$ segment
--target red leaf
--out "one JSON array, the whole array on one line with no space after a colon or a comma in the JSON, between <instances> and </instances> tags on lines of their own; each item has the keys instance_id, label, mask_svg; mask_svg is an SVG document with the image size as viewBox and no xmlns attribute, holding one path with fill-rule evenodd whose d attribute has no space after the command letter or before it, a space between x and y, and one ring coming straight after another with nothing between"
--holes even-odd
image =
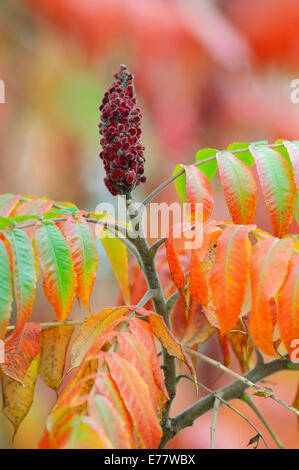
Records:
<instances>
[{"instance_id":1,"label":"red leaf","mask_svg":"<svg viewBox=\"0 0 299 470\"><path fill-rule=\"evenodd\" d=\"M22 383L22 381L29 367L33 360L40 351L40 339L41 327L39 323L27 323L22 331L16 336L10 336L5 342L5 364L1 364L2 371L10 377Z\"/></svg>"},{"instance_id":2,"label":"red leaf","mask_svg":"<svg viewBox=\"0 0 299 470\"><path fill-rule=\"evenodd\" d=\"M273 333L274 327L270 307L270 299L276 295L282 284L287 274L289 260L292 254L293 241L290 239L279 239L270 237L256 244L253 249L251 263L252 308L249 329L255 343L255 346L268 355L275 355L273 344Z\"/></svg>"},{"instance_id":3,"label":"red leaf","mask_svg":"<svg viewBox=\"0 0 299 470\"><path fill-rule=\"evenodd\" d=\"M280 334L290 356L294 348L294 344L292 347L292 341L299 338L299 254L291 260L287 277L278 295L278 322Z\"/></svg>"},{"instance_id":4,"label":"red leaf","mask_svg":"<svg viewBox=\"0 0 299 470\"><path fill-rule=\"evenodd\" d=\"M115 352L110 355L106 354L105 359L109 367L111 374L115 381L128 410L131 414L139 441L142 448L151 449L157 448L161 440L162 432L157 419L156 414L152 405L147 385L140 376L136 369L129 362L122 358Z\"/></svg>"}]
</instances>

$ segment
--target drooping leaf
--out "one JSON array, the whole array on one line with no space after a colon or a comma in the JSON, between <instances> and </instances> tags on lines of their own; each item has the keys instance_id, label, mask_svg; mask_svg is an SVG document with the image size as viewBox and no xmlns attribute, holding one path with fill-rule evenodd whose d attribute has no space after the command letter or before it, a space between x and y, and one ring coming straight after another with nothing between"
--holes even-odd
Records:
<instances>
[{"instance_id":1,"label":"drooping leaf","mask_svg":"<svg viewBox=\"0 0 299 470\"><path fill-rule=\"evenodd\" d=\"M118 308L107 308L94 315L87 318L82 324L78 335L72 346L71 355L71 362L70 369L79 366L84 357L98 337L99 337L110 328L114 327L116 321L120 321L127 312L129 310L125 307Z\"/></svg>"},{"instance_id":2,"label":"drooping leaf","mask_svg":"<svg viewBox=\"0 0 299 470\"><path fill-rule=\"evenodd\" d=\"M128 411L122 398L117 387L116 383L111 376L111 375L106 372L102 372L95 378L95 383L97 391L111 402L117 410L120 415L123 419L123 423L127 429L127 435L131 437L131 447L137 447L133 435L133 422L131 416Z\"/></svg>"},{"instance_id":3,"label":"drooping leaf","mask_svg":"<svg viewBox=\"0 0 299 470\"><path fill-rule=\"evenodd\" d=\"M206 341L212 336L216 329L210 324L202 310L202 306L198 302L191 300L188 308L184 302L183 303L181 297L176 303L173 309L171 317L172 323L172 331L176 338L186 347L193 347Z\"/></svg>"},{"instance_id":4,"label":"drooping leaf","mask_svg":"<svg viewBox=\"0 0 299 470\"><path fill-rule=\"evenodd\" d=\"M129 321L130 329L135 337L139 339L143 344L148 351L150 355L152 366L152 368L157 385L164 394L167 399L169 399L167 390L165 385L164 378L164 374L160 366L159 359L158 361L157 351L153 334L150 324L147 322L135 317L131 317Z\"/></svg>"},{"instance_id":5,"label":"drooping leaf","mask_svg":"<svg viewBox=\"0 0 299 470\"><path fill-rule=\"evenodd\" d=\"M280 240L279 239L270 237L261 241L255 245L252 252L251 265L252 308L249 329L255 343L256 347L266 354L271 355L275 354L273 346L273 334L274 328L269 301L276 295L282 284L287 274L288 264L292 253L293 241L288 238Z\"/></svg>"},{"instance_id":6,"label":"drooping leaf","mask_svg":"<svg viewBox=\"0 0 299 470\"><path fill-rule=\"evenodd\" d=\"M172 333L167 327L165 323L163 318L159 315L155 313L146 311L145 309L138 309L138 313L146 315L149 321L155 336L160 341L163 346L167 351L169 355L173 356L182 361L187 365L193 377L196 381L196 374L191 360L189 356L184 349L181 343L176 339Z\"/></svg>"},{"instance_id":7,"label":"drooping leaf","mask_svg":"<svg viewBox=\"0 0 299 470\"><path fill-rule=\"evenodd\" d=\"M14 429L14 435L15 435L21 423L30 409L33 402L34 392L36 381L38 376L40 360L40 354L37 354L29 366L23 378L23 382L22 384L4 374L1 375L2 381L3 407L3 414L12 422Z\"/></svg>"},{"instance_id":8,"label":"drooping leaf","mask_svg":"<svg viewBox=\"0 0 299 470\"><path fill-rule=\"evenodd\" d=\"M13 270L13 277L15 297L17 306L17 318L14 335L17 335L22 329L25 323L31 314L35 297L37 278L35 262L35 257L31 241L25 232L17 228L15 228L5 234L6 239L9 241L9 250L12 258Z\"/></svg>"},{"instance_id":9,"label":"drooping leaf","mask_svg":"<svg viewBox=\"0 0 299 470\"><path fill-rule=\"evenodd\" d=\"M234 223L237 224L251 224L254 222L257 199L257 186L254 178L249 168L232 153L223 151L216 154L221 181L224 189L224 193L230 214Z\"/></svg>"},{"instance_id":10,"label":"drooping leaf","mask_svg":"<svg viewBox=\"0 0 299 470\"><path fill-rule=\"evenodd\" d=\"M136 368L140 375L147 385L149 390L150 395L153 406L156 411L162 406L160 402L162 397L159 389L158 388L154 377L149 353L140 341L131 334L132 333L124 332L118 336L119 349L119 353L121 357L127 360Z\"/></svg>"},{"instance_id":11,"label":"drooping leaf","mask_svg":"<svg viewBox=\"0 0 299 470\"><path fill-rule=\"evenodd\" d=\"M107 436L115 449L131 449L133 443L132 434L129 432L125 422L113 404L106 398L100 395L96 395L88 400L88 414L92 417Z\"/></svg>"},{"instance_id":12,"label":"drooping leaf","mask_svg":"<svg viewBox=\"0 0 299 470\"><path fill-rule=\"evenodd\" d=\"M90 310L89 302L90 296L96 277L96 273L98 260L96 244L94 235L86 221L82 218L75 220L69 219L65 225L65 231L69 247L73 258L75 271L77 276L77 294L84 304L86 308Z\"/></svg>"},{"instance_id":13,"label":"drooping leaf","mask_svg":"<svg viewBox=\"0 0 299 470\"><path fill-rule=\"evenodd\" d=\"M115 236L107 230L103 228L98 234L99 237L106 253L119 284L125 301L129 306L130 302L130 296L128 274L128 258L126 246L124 244L121 239Z\"/></svg>"},{"instance_id":14,"label":"drooping leaf","mask_svg":"<svg viewBox=\"0 0 299 470\"><path fill-rule=\"evenodd\" d=\"M0 238L0 301L0 340L3 338L10 318L11 309L13 298L13 289L11 269L9 256L7 251L5 245Z\"/></svg>"},{"instance_id":15,"label":"drooping leaf","mask_svg":"<svg viewBox=\"0 0 299 470\"><path fill-rule=\"evenodd\" d=\"M282 287L279 292L278 299L278 306L277 317L280 334L290 356L294 348L294 344L292 347L292 341L299 338L299 255L296 255L290 262L289 271L286 279Z\"/></svg>"},{"instance_id":16,"label":"drooping leaf","mask_svg":"<svg viewBox=\"0 0 299 470\"><path fill-rule=\"evenodd\" d=\"M37 228L35 232L37 255L43 272L44 288L46 296L54 308L58 321L64 321L67 317L71 310L75 294L76 286L76 279L73 260L67 243L59 229L52 222L45 222Z\"/></svg>"},{"instance_id":17,"label":"drooping leaf","mask_svg":"<svg viewBox=\"0 0 299 470\"><path fill-rule=\"evenodd\" d=\"M79 416L74 413L74 414L70 416L60 428L55 436L56 446L54 447L61 449L112 449L113 445L95 420L90 417L84 416Z\"/></svg>"},{"instance_id":18,"label":"drooping leaf","mask_svg":"<svg viewBox=\"0 0 299 470\"><path fill-rule=\"evenodd\" d=\"M263 145L257 146L250 146L250 150L255 159L256 164L259 177L266 204L271 220L275 236L282 238L287 231L292 221L294 210L296 191L294 179L291 169L285 158L279 153L270 148Z\"/></svg>"},{"instance_id":19,"label":"drooping leaf","mask_svg":"<svg viewBox=\"0 0 299 470\"><path fill-rule=\"evenodd\" d=\"M0 196L0 215L4 217L9 217L13 210L20 200L21 199L21 195L8 194L4 194Z\"/></svg>"},{"instance_id":20,"label":"drooping leaf","mask_svg":"<svg viewBox=\"0 0 299 470\"><path fill-rule=\"evenodd\" d=\"M23 329L17 336L11 335L5 340L5 363L1 365L2 372L16 381L22 382L30 364L40 351L40 339L41 327L39 323L27 323Z\"/></svg>"},{"instance_id":21,"label":"drooping leaf","mask_svg":"<svg viewBox=\"0 0 299 470\"><path fill-rule=\"evenodd\" d=\"M251 247L248 237L248 233L256 227L254 225L246 226L238 225L226 228L218 239L215 262L211 271L210 282L216 312L219 322L222 335L226 335L235 325L241 312L241 308L245 297L245 291L248 278Z\"/></svg>"},{"instance_id":22,"label":"drooping leaf","mask_svg":"<svg viewBox=\"0 0 299 470\"><path fill-rule=\"evenodd\" d=\"M167 258L171 277L174 283L178 289L182 297L185 298L185 292L184 294L185 284L185 278L183 270L177 253L174 246L172 237L170 237L165 239L165 245Z\"/></svg>"},{"instance_id":23,"label":"drooping leaf","mask_svg":"<svg viewBox=\"0 0 299 470\"><path fill-rule=\"evenodd\" d=\"M196 221L201 222L208 219L210 217L213 207L214 201L210 184L208 179L206 175L199 169L193 165L187 166L182 164L181 166L185 170L186 178L186 203L189 204L189 208L187 205L187 218L191 223ZM197 210L197 204L202 204L202 212Z\"/></svg>"},{"instance_id":24,"label":"drooping leaf","mask_svg":"<svg viewBox=\"0 0 299 470\"><path fill-rule=\"evenodd\" d=\"M148 449L153 449L157 448L161 440L162 432L153 407L151 401L148 388L146 384L137 371L128 361L122 358L117 353L105 354L105 359L109 367L112 376L116 383L127 408L132 417L138 439L140 443L140 447Z\"/></svg>"},{"instance_id":25,"label":"drooping leaf","mask_svg":"<svg viewBox=\"0 0 299 470\"><path fill-rule=\"evenodd\" d=\"M202 305L206 305L208 298L208 292L207 283L203 272L202 267L201 259L199 258L196 250L192 250L190 271L188 291L191 297L197 302Z\"/></svg>"},{"instance_id":26,"label":"drooping leaf","mask_svg":"<svg viewBox=\"0 0 299 470\"><path fill-rule=\"evenodd\" d=\"M59 388L62 379L64 370L67 348L74 330L74 326L68 325L63 325L50 328L47 328L42 331L41 340L41 357L40 374L45 383L51 388L55 390Z\"/></svg>"}]
</instances>

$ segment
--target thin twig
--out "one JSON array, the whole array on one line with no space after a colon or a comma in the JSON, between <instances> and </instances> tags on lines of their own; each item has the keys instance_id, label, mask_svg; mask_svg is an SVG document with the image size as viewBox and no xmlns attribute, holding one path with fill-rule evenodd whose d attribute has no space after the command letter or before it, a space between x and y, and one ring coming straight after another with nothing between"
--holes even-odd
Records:
<instances>
[{"instance_id":1,"label":"thin twig","mask_svg":"<svg viewBox=\"0 0 299 470\"><path fill-rule=\"evenodd\" d=\"M215 435L216 421L220 404L221 402L219 398L219 394L218 393L216 397L215 395L215 401L214 401L212 418L210 428L210 439L211 445L210 443L211 449L213 449L215 448Z\"/></svg>"},{"instance_id":2,"label":"thin twig","mask_svg":"<svg viewBox=\"0 0 299 470\"><path fill-rule=\"evenodd\" d=\"M244 393L241 398L241 400L248 404L250 408L251 408L261 421L264 425L275 442L278 447L278 448L282 449L286 448L285 447L275 432L271 427L262 414L252 399L248 394Z\"/></svg>"},{"instance_id":3,"label":"thin twig","mask_svg":"<svg viewBox=\"0 0 299 470\"><path fill-rule=\"evenodd\" d=\"M50 322L46 322L40 323L41 328L44 329L51 328L51 327L70 326L75 326L82 325L84 321L85 320L67 320L69 321L57 322L59 321ZM6 333L15 329L15 325L11 325L6 328Z\"/></svg>"},{"instance_id":4,"label":"thin twig","mask_svg":"<svg viewBox=\"0 0 299 470\"><path fill-rule=\"evenodd\" d=\"M258 392L265 398L270 398L272 399L285 408L291 411L299 417L299 410L288 404L279 398L276 397L271 389L259 387L254 383L250 381L247 377L239 375L239 374L223 365L218 361L216 361L209 357L203 354L188 348L185 349L189 352L188 353L215 367L232 376L242 382L249 387L253 388Z\"/></svg>"},{"instance_id":5,"label":"thin twig","mask_svg":"<svg viewBox=\"0 0 299 470\"><path fill-rule=\"evenodd\" d=\"M221 393L222 398L228 401L240 398L248 387L256 383L277 372L284 370L299 370L299 364L292 363L289 359L275 359L264 364L258 364L243 377L238 376L238 379L218 390L217 393ZM201 398L174 418L168 420L168 425L164 432L160 446L162 449L170 439L171 439L183 429L189 426L192 426L195 420L213 408L214 402L214 396L212 393Z\"/></svg>"},{"instance_id":6,"label":"thin twig","mask_svg":"<svg viewBox=\"0 0 299 470\"><path fill-rule=\"evenodd\" d=\"M197 381L197 385L205 391L216 398L222 403L237 414L247 422L255 431L260 437L263 441L267 449L269 447L263 435L262 434L254 424L251 420L242 413L221 396L221 393L217 393L217 392L212 390L208 387L202 383ZM177 378L185 378L189 380L193 383L194 382L193 378L187 375L181 375Z\"/></svg>"}]
</instances>

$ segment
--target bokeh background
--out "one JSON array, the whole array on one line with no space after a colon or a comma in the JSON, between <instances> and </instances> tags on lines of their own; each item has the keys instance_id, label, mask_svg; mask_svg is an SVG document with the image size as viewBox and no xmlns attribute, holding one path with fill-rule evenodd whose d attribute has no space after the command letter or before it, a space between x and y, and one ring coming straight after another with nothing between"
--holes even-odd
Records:
<instances>
[{"instance_id":1,"label":"bokeh background","mask_svg":"<svg viewBox=\"0 0 299 470\"><path fill-rule=\"evenodd\" d=\"M11 192L71 201L86 209L94 210L98 202L112 200L102 181L103 169L99 159L98 108L103 95L119 65L125 62L135 77L138 101L143 113L143 142L146 148L146 174L149 181L137 191L142 197L169 176L177 162L192 163L197 150L204 147L223 148L232 142L299 138L299 106L290 101L291 81L299 77L299 4L296 0L78 0L0 0L0 78L5 82L5 103L0 105L0 193ZM22 424L13 444L11 426L4 417L0 418L0 447L35 448L42 431L46 416L55 400L55 394L39 382L34 405ZM216 427L216 448L244 448L254 433L246 422L226 408L221 406ZM295 416L268 400L257 398L258 403L286 446L299 448L299 437ZM104 254L100 263L98 277L92 298L93 312L116 302L118 288ZM174 439L170 446L181 448L209 448L209 427L212 414L208 413ZM288 403L294 398L298 374L281 374L271 377L271 387ZM54 319L54 313L39 289L33 316L34 320ZM222 386L228 380L208 367L199 366L200 379L212 388ZM186 384L181 387L174 411L178 411L195 399L193 388ZM213 188L217 196L214 217L228 217L218 179L214 179ZM256 218L260 227L270 230L270 223L262 202ZM216 341L204 346L209 354L222 358ZM170 201L176 197L173 187L159 195L160 200ZM258 424L251 412L236 401L236 406ZM87 313L75 306L71 318L78 318Z\"/></svg>"}]
</instances>

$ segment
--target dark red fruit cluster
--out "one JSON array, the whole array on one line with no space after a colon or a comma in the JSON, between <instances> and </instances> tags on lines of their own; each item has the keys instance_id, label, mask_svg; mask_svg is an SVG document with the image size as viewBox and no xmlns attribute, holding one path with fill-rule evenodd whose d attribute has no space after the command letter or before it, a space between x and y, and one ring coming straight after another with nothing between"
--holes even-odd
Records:
<instances>
[{"instance_id":1,"label":"dark red fruit cluster","mask_svg":"<svg viewBox=\"0 0 299 470\"><path fill-rule=\"evenodd\" d=\"M127 67L122 65L118 73L114 75L116 79L105 94L101 105L99 109L101 112L101 121L99 125L100 133L103 137L100 142L103 150L100 154L100 157L103 161L106 174L104 181L109 191L114 195L130 193L137 185L146 181L146 177L143 176L145 159L143 155L144 149L139 139L141 134L141 129L140 124L142 116L140 110L136 105L136 100L133 82L133 76L128 72Z\"/></svg>"}]
</instances>

